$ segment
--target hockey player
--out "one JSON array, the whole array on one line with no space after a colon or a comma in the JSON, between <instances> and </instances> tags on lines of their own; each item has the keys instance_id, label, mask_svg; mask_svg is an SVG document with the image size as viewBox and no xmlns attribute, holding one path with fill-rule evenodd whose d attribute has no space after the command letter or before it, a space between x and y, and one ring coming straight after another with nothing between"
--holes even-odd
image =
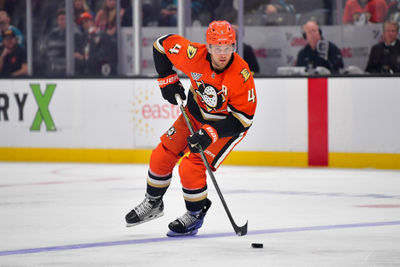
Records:
<instances>
[{"instance_id":1,"label":"hockey player","mask_svg":"<svg viewBox=\"0 0 400 267\"><path fill-rule=\"evenodd\" d=\"M172 104L177 105L175 95L178 94L182 99L186 100L186 95L178 76L173 67L180 70L190 78L191 84L185 109L193 126L195 132L192 136L181 114L165 134L160 137L161 141L152 153L148 173L145 199L126 215L127 226L133 226L162 216L164 207L162 196L166 193L171 181L173 168L181 157L183 158L179 166L179 173L181 180L183 195L187 211L181 216L168 225L169 229L168 236L196 235L212 202L207 197L206 168L199 154L198 146L201 146L213 171L215 171L236 145L243 139L252 123L257 101L254 81L247 64L236 52L236 43L235 32L230 24L226 21L212 21L209 26L206 33L206 44L194 43L178 35L168 35L158 38L155 42L153 48L154 63L159 76L158 81L163 98Z\"/></svg>"}]
</instances>

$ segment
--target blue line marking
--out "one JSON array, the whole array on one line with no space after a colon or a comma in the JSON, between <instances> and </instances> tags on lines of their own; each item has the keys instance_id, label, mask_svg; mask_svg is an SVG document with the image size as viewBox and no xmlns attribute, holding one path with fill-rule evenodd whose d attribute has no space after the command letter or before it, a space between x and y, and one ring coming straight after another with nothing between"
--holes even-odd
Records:
<instances>
[{"instance_id":1,"label":"blue line marking","mask_svg":"<svg viewBox=\"0 0 400 267\"><path fill-rule=\"evenodd\" d=\"M37 253L55 251L59 251L81 249L97 247L105 247L127 245L132 245L148 243L171 242L183 239L192 238L204 239L234 236L236 235L232 232L227 232L223 233L205 234L190 237L178 237L170 238L166 237L152 238L128 240L115 241L92 243L75 244L58 246L25 249L2 251L0 251L0 256ZM248 231L248 235L258 235L282 233L310 231L330 230L335 229L357 228L368 227L391 226L400 225L400 221L388 221L386 222L381 222L359 223L349 224L327 225L320 226L298 227L287 228L269 229Z\"/></svg>"}]
</instances>

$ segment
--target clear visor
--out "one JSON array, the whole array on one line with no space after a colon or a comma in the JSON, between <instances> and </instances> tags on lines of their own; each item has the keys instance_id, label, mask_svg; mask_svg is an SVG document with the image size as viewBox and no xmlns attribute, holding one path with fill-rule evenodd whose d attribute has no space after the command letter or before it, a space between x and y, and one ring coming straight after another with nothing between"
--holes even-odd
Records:
<instances>
[{"instance_id":1,"label":"clear visor","mask_svg":"<svg viewBox=\"0 0 400 267\"><path fill-rule=\"evenodd\" d=\"M236 44L224 45L217 45L209 44L209 52L212 54L229 54L235 52L236 52Z\"/></svg>"}]
</instances>

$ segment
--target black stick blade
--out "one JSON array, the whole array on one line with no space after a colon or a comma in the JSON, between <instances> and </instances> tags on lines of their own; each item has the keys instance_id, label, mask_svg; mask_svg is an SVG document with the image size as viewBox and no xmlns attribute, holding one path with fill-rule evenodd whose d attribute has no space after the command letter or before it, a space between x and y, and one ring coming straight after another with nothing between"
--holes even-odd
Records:
<instances>
[{"instance_id":1,"label":"black stick blade","mask_svg":"<svg viewBox=\"0 0 400 267\"><path fill-rule=\"evenodd\" d=\"M247 220L246 224L240 227L236 225L234 225L234 229L236 234L239 236L243 236L247 234L248 222Z\"/></svg>"}]
</instances>

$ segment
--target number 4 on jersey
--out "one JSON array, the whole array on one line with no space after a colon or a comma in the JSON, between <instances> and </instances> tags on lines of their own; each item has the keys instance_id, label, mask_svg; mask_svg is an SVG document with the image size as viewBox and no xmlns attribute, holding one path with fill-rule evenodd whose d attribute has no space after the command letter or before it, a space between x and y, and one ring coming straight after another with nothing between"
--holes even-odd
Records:
<instances>
[{"instance_id":1,"label":"number 4 on jersey","mask_svg":"<svg viewBox=\"0 0 400 267\"><path fill-rule=\"evenodd\" d=\"M177 44L175 44L174 47L169 49L168 51L172 54L178 54L181 48L181 45Z\"/></svg>"},{"instance_id":2,"label":"number 4 on jersey","mask_svg":"<svg viewBox=\"0 0 400 267\"><path fill-rule=\"evenodd\" d=\"M255 102L255 97L254 88L253 88L249 90L248 93L248 101L251 102Z\"/></svg>"}]
</instances>

